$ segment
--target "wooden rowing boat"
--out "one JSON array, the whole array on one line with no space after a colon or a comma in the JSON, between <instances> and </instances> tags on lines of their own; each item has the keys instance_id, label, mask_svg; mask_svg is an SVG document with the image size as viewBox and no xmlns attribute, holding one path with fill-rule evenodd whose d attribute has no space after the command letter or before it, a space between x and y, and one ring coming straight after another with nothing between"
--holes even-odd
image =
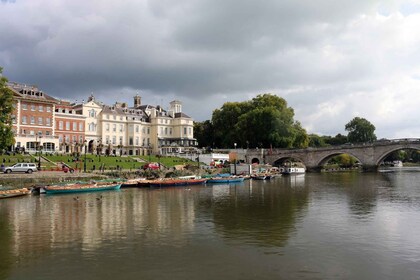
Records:
<instances>
[{"instance_id":1,"label":"wooden rowing boat","mask_svg":"<svg viewBox=\"0 0 420 280\"><path fill-rule=\"evenodd\" d=\"M23 189L6 190L0 191L0 199L7 198L15 197L19 196L23 196L29 194L30 192L30 190L26 188L21 188Z\"/></svg>"}]
</instances>

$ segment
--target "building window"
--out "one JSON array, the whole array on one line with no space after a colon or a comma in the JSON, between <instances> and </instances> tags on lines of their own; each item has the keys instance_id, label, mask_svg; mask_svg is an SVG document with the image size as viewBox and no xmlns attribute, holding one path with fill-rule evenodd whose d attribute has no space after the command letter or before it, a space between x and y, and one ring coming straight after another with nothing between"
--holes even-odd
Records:
<instances>
[{"instance_id":1,"label":"building window","mask_svg":"<svg viewBox=\"0 0 420 280\"><path fill-rule=\"evenodd\" d=\"M120 132L124 132L123 131L124 126L121 124L120 125Z\"/></svg>"},{"instance_id":2,"label":"building window","mask_svg":"<svg viewBox=\"0 0 420 280\"><path fill-rule=\"evenodd\" d=\"M31 111L35 111L35 105L33 103L31 106Z\"/></svg>"},{"instance_id":3,"label":"building window","mask_svg":"<svg viewBox=\"0 0 420 280\"><path fill-rule=\"evenodd\" d=\"M113 124L113 132L116 132L116 124Z\"/></svg>"},{"instance_id":4,"label":"building window","mask_svg":"<svg viewBox=\"0 0 420 280\"><path fill-rule=\"evenodd\" d=\"M22 110L27 110L27 104L23 103L22 106Z\"/></svg>"},{"instance_id":5,"label":"building window","mask_svg":"<svg viewBox=\"0 0 420 280\"><path fill-rule=\"evenodd\" d=\"M113 136L112 140L112 144L114 144L115 146L116 142L116 136Z\"/></svg>"},{"instance_id":6,"label":"building window","mask_svg":"<svg viewBox=\"0 0 420 280\"><path fill-rule=\"evenodd\" d=\"M73 122L73 131L77 131L77 122Z\"/></svg>"},{"instance_id":7,"label":"building window","mask_svg":"<svg viewBox=\"0 0 420 280\"><path fill-rule=\"evenodd\" d=\"M123 138L121 135L119 138L119 145L122 145L123 143Z\"/></svg>"},{"instance_id":8,"label":"building window","mask_svg":"<svg viewBox=\"0 0 420 280\"><path fill-rule=\"evenodd\" d=\"M41 112L45 111L43 110L43 106L41 105L40 104L38 110Z\"/></svg>"},{"instance_id":9,"label":"building window","mask_svg":"<svg viewBox=\"0 0 420 280\"><path fill-rule=\"evenodd\" d=\"M26 116L22 116L22 124L27 124L27 117Z\"/></svg>"},{"instance_id":10,"label":"building window","mask_svg":"<svg viewBox=\"0 0 420 280\"><path fill-rule=\"evenodd\" d=\"M139 137L136 137L136 140L135 145L138 146L139 144Z\"/></svg>"},{"instance_id":11,"label":"building window","mask_svg":"<svg viewBox=\"0 0 420 280\"><path fill-rule=\"evenodd\" d=\"M31 124L35 124L35 117L31 116L31 121L30 122Z\"/></svg>"},{"instance_id":12,"label":"building window","mask_svg":"<svg viewBox=\"0 0 420 280\"><path fill-rule=\"evenodd\" d=\"M59 121L59 129L62 130L63 130L63 121Z\"/></svg>"},{"instance_id":13,"label":"building window","mask_svg":"<svg viewBox=\"0 0 420 280\"><path fill-rule=\"evenodd\" d=\"M138 134L139 131L139 125L136 125L136 129L135 129Z\"/></svg>"},{"instance_id":14,"label":"building window","mask_svg":"<svg viewBox=\"0 0 420 280\"><path fill-rule=\"evenodd\" d=\"M38 117L38 124L41 125L43 124L43 120L42 117Z\"/></svg>"},{"instance_id":15,"label":"building window","mask_svg":"<svg viewBox=\"0 0 420 280\"><path fill-rule=\"evenodd\" d=\"M169 134L168 133L168 129L169 128L165 127L165 135Z\"/></svg>"},{"instance_id":16,"label":"building window","mask_svg":"<svg viewBox=\"0 0 420 280\"><path fill-rule=\"evenodd\" d=\"M89 117L96 117L96 111L93 109L89 111Z\"/></svg>"},{"instance_id":17,"label":"building window","mask_svg":"<svg viewBox=\"0 0 420 280\"><path fill-rule=\"evenodd\" d=\"M150 134L150 128L147 128L147 134Z\"/></svg>"},{"instance_id":18,"label":"building window","mask_svg":"<svg viewBox=\"0 0 420 280\"><path fill-rule=\"evenodd\" d=\"M66 121L66 130L70 130L70 122L68 121Z\"/></svg>"},{"instance_id":19,"label":"building window","mask_svg":"<svg viewBox=\"0 0 420 280\"><path fill-rule=\"evenodd\" d=\"M172 128L169 129L169 134L172 135Z\"/></svg>"},{"instance_id":20,"label":"building window","mask_svg":"<svg viewBox=\"0 0 420 280\"><path fill-rule=\"evenodd\" d=\"M109 144L109 136L106 136L106 144Z\"/></svg>"},{"instance_id":21,"label":"building window","mask_svg":"<svg viewBox=\"0 0 420 280\"><path fill-rule=\"evenodd\" d=\"M192 135L192 129L190 126L188 129L188 134L191 135Z\"/></svg>"},{"instance_id":22,"label":"building window","mask_svg":"<svg viewBox=\"0 0 420 280\"><path fill-rule=\"evenodd\" d=\"M47 126L50 126L51 124L51 119L50 118L46 118L45 121Z\"/></svg>"},{"instance_id":23,"label":"building window","mask_svg":"<svg viewBox=\"0 0 420 280\"><path fill-rule=\"evenodd\" d=\"M108 123L104 126L106 127L106 131L109 132L109 124Z\"/></svg>"},{"instance_id":24,"label":"building window","mask_svg":"<svg viewBox=\"0 0 420 280\"><path fill-rule=\"evenodd\" d=\"M83 123L79 123L79 131L83 131Z\"/></svg>"},{"instance_id":25,"label":"building window","mask_svg":"<svg viewBox=\"0 0 420 280\"><path fill-rule=\"evenodd\" d=\"M133 137L129 137L129 145L132 146L133 144Z\"/></svg>"},{"instance_id":26,"label":"building window","mask_svg":"<svg viewBox=\"0 0 420 280\"><path fill-rule=\"evenodd\" d=\"M184 127L184 135L188 134L187 133L187 129L188 128Z\"/></svg>"},{"instance_id":27,"label":"building window","mask_svg":"<svg viewBox=\"0 0 420 280\"><path fill-rule=\"evenodd\" d=\"M51 112L51 107L47 106L46 109L47 112Z\"/></svg>"}]
</instances>

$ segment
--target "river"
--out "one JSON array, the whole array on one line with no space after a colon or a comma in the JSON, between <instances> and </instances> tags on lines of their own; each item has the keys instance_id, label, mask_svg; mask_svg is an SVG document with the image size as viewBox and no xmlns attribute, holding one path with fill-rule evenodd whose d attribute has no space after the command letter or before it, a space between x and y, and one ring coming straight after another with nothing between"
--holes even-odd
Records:
<instances>
[{"instance_id":1,"label":"river","mask_svg":"<svg viewBox=\"0 0 420 280\"><path fill-rule=\"evenodd\" d=\"M214 185L156 189L127 189L105 192L74 195L44 195L0 200L0 279L207 279L420 279L420 169L402 169L394 172L364 173L357 172L310 174L280 178L270 181L249 181L234 185Z\"/></svg>"}]
</instances>

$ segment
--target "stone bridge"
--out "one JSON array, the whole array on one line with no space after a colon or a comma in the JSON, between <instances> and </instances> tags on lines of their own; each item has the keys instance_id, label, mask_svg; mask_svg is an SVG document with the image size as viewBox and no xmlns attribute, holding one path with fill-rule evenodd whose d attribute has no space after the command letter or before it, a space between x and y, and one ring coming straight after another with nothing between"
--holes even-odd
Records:
<instances>
[{"instance_id":1,"label":"stone bridge","mask_svg":"<svg viewBox=\"0 0 420 280\"><path fill-rule=\"evenodd\" d=\"M409 149L420 150L420 139L400 139L396 140L388 140L376 141L371 143L355 144L348 144L344 145L319 148L293 149L248 149L245 154L246 162L251 163L255 162L266 163L274 165L280 165L285 161L289 159L294 159L302 162L306 167L308 171L320 171L323 165L327 163L332 157L342 154L348 154L356 158L361 164L365 171L373 171L377 170L381 162L391 153L398 150Z\"/></svg>"}]
</instances>

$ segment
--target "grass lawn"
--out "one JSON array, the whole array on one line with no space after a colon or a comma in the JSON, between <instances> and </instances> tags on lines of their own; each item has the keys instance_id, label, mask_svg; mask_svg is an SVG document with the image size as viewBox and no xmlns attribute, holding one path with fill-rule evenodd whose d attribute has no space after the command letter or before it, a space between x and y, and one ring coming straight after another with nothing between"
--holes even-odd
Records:
<instances>
[{"instance_id":1,"label":"grass lawn","mask_svg":"<svg viewBox=\"0 0 420 280\"><path fill-rule=\"evenodd\" d=\"M127 156L123 157L117 156L99 156L91 154L86 154L86 170L98 170L102 165L107 170L113 170L118 168L135 170L142 168L143 165L149 161L149 156ZM73 156L65 155L45 155L44 157L53 162L58 163L62 162L74 168L79 169L84 169L84 163L85 155L83 154L78 158ZM159 162L167 167L172 167L176 165L185 164L197 164L189 160L184 159L175 157L162 157L150 156L150 162Z\"/></svg>"},{"instance_id":2,"label":"grass lawn","mask_svg":"<svg viewBox=\"0 0 420 280\"><path fill-rule=\"evenodd\" d=\"M16 155L11 154L13 155L0 155L0 164L3 163L7 166L10 166L16 163L21 162L36 162L37 160L36 158L30 155L14 154Z\"/></svg>"}]
</instances>

